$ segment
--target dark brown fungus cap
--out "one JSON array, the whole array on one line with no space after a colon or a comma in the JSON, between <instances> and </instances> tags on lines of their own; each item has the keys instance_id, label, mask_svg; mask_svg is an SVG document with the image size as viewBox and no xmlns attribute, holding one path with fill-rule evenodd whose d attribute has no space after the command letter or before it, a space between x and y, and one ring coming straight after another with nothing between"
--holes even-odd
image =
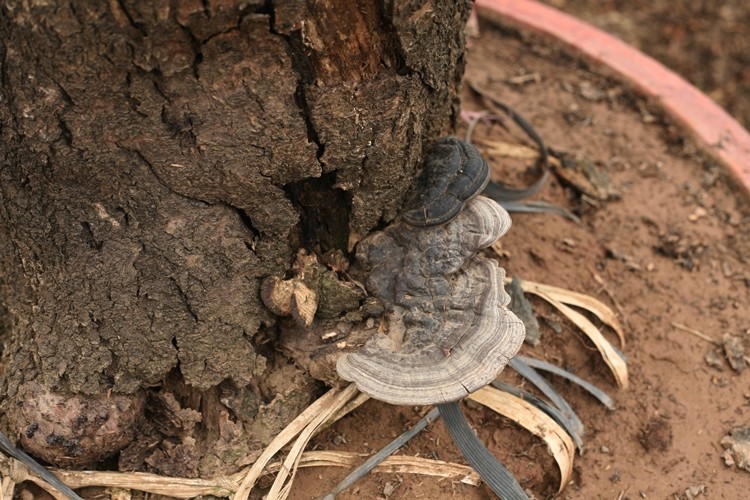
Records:
<instances>
[{"instance_id":1,"label":"dark brown fungus cap","mask_svg":"<svg viewBox=\"0 0 750 500\"><path fill-rule=\"evenodd\" d=\"M453 137L447 137L439 140L432 145L424 161L423 170L416 180L414 196L407 205L403 214L404 221L417 226L441 225L449 221L459 213L466 202L481 193L488 184L490 177L489 167L475 146Z\"/></svg>"},{"instance_id":2,"label":"dark brown fungus cap","mask_svg":"<svg viewBox=\"0 0 750 500\"><path fill-rule=\"evenodd\" d=\"M452 220L440 226L417 227L401 221L369 236L359 243L357 254L358 263L368 275L366 286L369 292L386 304L386 332L373 335L359 351L344 354L337 360L337 371L342 378L356 383L360 390L376 399L399 405L437 404L458 400L492 381L518 350L524 338L524 325L507 307L509 299L503 288L504 271L495 261L475 254L480 249L489 246L509 229L511 220L506 211L491 199L476 197Z\"/></svg>"}]
</instances>

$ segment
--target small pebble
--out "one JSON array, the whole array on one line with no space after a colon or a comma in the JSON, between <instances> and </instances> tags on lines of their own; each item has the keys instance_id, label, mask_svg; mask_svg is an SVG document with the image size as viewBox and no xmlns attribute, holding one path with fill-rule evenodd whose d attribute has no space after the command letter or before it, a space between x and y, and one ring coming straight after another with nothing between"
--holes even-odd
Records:
<instances>
[{"instance_id":1,"label":"small pebble","mask_svg":"<svg viewBox=\"0 0 750 500\"><path fill-rule=\"evenodd\" d=\"M708 212L702 207L697 207L692 214L688 217L689 221L694 222L698 221L698 220L707 216Z\"/></svg>"}]
</instances>

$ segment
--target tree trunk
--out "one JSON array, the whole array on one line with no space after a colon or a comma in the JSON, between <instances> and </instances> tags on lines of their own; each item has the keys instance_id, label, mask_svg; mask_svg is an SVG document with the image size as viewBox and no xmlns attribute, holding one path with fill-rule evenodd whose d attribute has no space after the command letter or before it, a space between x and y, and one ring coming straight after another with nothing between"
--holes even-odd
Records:
<instances>
[{"instance_id":1,"label":"tree trunk","mask_svg":"<svg viewBox=\"0 0 750 500\"><path fill-rule=\"evenodd\" d=\"M463 69L464 26L471 4L436 0L183 1L90 0L33 2L6 0L0 10L0 153L0 301L7 311L2 388L4 427L28 449L50 462L65 466L90 464L122 449L119 466L193 475L226 459L227 450L258 447L308 403L316 386L273 347L282 327L260 300L262 278L287 272L299 247L319 255L338 250L346 255L354 241L397 215L425 146L450 130L457 115L457 89ZM191 467L181 469L166 458L178 456ZM160 436L161 445L146 444L143 436Z\"/></svg>"}]
</instances>

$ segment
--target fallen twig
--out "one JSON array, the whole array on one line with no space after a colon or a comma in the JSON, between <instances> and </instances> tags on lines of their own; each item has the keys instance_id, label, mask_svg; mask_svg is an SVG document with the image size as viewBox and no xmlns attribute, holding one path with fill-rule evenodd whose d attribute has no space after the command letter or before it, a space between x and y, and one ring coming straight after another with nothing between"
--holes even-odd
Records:
<instances>
[{"instance_id":1,"label":"fallen twig","mask_svg":"<svg viewBox=\"0 0 750 500\"><path fill-rule=\"evenodd\" d=\"M676 322L672 322L671 325L675 328L686 332L712 344L716 346L720 346L724 345L721 342L714 339L708 335L700 331L687 326ZM750 356L744 355L743 357L746 363L750 364Z\"/></svg>"},{"instance_id":2,"label":"fallen twig","mask_svg":"<svg viewBox=\"0 0 750 500\"><path fill-rule=\"evenodd\" d=\"M673 327L691 334L701 339L711 343L715 345L720 345L720 343L709 336L705 334L700 331L681 324L676 322L672 322L671 325Z\"/></svg>"}]
</instances>

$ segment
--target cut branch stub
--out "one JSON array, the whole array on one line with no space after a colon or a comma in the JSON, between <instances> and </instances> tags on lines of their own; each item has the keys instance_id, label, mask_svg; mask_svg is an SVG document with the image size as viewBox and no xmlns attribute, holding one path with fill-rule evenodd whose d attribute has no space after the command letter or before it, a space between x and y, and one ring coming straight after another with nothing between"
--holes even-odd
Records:
<instances>
[{"instance_id":1,"label":"cut branch stub","mask_svg":"<svg viewBox=\"0 0 750 500\"><path fill-rule=\"evenodd\" d=\"M427 226L444 224L456 216L468 200L472 199L484 190L490 179L489 165L481 156L475 146L452 137L448 137L439 140L431 146L425 159L423 169L416 181L414 196L408 204L402 216L407 223L417 226Z\"/></svg>"},{"instance_id":2,"label":"cut branch stub","mask_svg":"<svg viewBox=\"0 0 750 500\"><path fill-rule=\"evenodd\" d=\"M419 227L400 221L361 240L357 252L358 265L367 274L366 287L371 294L383 301L387 308L385 333L375 333L359 351L342 354L337 363L337 371L342 378L355 382L360 390L374 398L394 404L438 404L458 400L492 381L521 346L524 336L524 325L507 307L509 299L503 288L504 271L495 261L476 255L477 251L490 245L509 230L510 218L505 210L493 201L483 197L477 197L467 203L454 219L444 225Z\"/></svg>"}]
</instances>

